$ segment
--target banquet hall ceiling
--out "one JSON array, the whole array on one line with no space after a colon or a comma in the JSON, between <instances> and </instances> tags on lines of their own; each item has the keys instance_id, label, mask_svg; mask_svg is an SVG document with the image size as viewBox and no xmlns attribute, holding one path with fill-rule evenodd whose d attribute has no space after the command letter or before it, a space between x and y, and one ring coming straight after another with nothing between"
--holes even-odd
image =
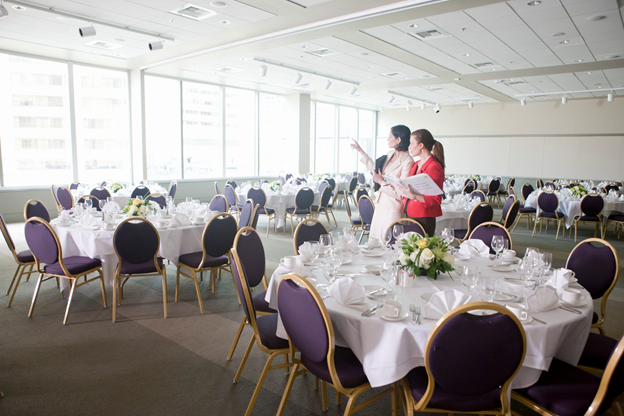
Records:
<instances>
[{"instance_id":1,"label":"banquet hall ceiling","mask_svg":"<svg viewBox=\"0 0 624 416\"><path fill-rule=\"evenodd\" d=\"M560 100L564 91L598 90L567 94L571 98L603 97L612 89L624 87L624 5L616 0L517 0L509 1L487 0L358 0L188 0L34 0L26 2L6 0L9 16L0 20L0 49L126 69L143 68L147 73L283 93L298 91L309 93L316 99L390 108L406 107L407 100L417 107L423 102L430 104L456 105L518 101L522 94L549 93L554 94L526 98L530 100ZM213 15L199 21L172 14L172 10L189 4L209 10ZM88 19L95 19L96 37L80 38L76 29L89 25ZM97 20L153 33L149 35L98 25ZM166 39L162 50L150 51L146 44L160 40L159 35ZM81 16L86 20L58 16L39 7ZM85 45L96 40L114 45L110 50ZM266 75L262 76L261 65L267 65ZM295 78L299 71L303 77L298 84Z\"/></svg>"}]
</instances>

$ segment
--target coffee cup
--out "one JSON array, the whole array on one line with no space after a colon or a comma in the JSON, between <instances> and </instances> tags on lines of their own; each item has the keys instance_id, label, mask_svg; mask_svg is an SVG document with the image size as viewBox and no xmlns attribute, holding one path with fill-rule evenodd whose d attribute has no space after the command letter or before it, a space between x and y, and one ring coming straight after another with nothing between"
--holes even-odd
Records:
<instances>
[{"instance_id":1,"label":"coffee cup","mask_svg":"<svg viewBox=\"0 0 624 416\"><path fill-rule=\"evenodd\" d=\"M380 246L380 242L378 238L372 237L370 237L368 241L368 246L374 248L374 247L378 247Z\"/></svg>"},{"instance_id":2,"label":"coffee cup","mask_svg":"<svg viewBox=\"0 0 624 416\"><path fill-rule=\"evenodd\" d=\"M515 259L516 255L516 252L513 250L505 250L502 255L502 258L505 260L511 261Z\"/></svg>"},{"instance_id":3,"label":"coffee cup","mask_svg":"<svg viewBox=\"0 0 624 416\"><path fill-rule=\"evenodd\" d=\"M383 310L385 316L391 318L397 318L399 317L401 313L402 307L401 303L397 301L389 299L384 301L384 305Z\"/></svg>"},{"instance_id":4,"label":"coffee cup","mask_svg":"<svg viewBox=\"0 0 624 416\"><path fill-rule=\"evenodd\" d=\"M165 228L167 224L168 223L164 220L158 220L157 223L158 228Z\"/></svg>"},{"instance_id":5,"label":"coffee cup","mask_svg":"<svg viewBox=\"0 0 624 416\"><path fill-rule=\"evenodd\" d=\"M296 257L294 256L286 256L281 260L281 264L287 268L292 269L293 269L296 264Z\"/></svg>"},{"instance_id":6,"label":"coffee cup","mask_svg":"<svg viewBox=\"0 0 624 416\"><path fill-rule=\"evenodd\" d=\"M563 287L561 294L562 300L568 303L572 304L576 304L585 300L585 295L582 294L580 290L575 289L567 287Z\"/></svg>"},{"instance_id":7,"label":"coffee cup","mask_svg":"<svg viewBox=\"0 0 624 416\"><path fill-rule=\"evenodd\" d=\"M203 224L205 221L206 220L202 217L197 217L195 220L195 224Z\"/></svg>"},{"instance_id":8,"label":"coffee cup","mask_svg":"<svg viewBox=\"0 0 624 416\"><path fill-rule=\"evenodd\" d=\"M517 318L524 321L528 318L527 308L522 304L516 303L508 303L506 306Z\"/></svg>"}]
</instances>

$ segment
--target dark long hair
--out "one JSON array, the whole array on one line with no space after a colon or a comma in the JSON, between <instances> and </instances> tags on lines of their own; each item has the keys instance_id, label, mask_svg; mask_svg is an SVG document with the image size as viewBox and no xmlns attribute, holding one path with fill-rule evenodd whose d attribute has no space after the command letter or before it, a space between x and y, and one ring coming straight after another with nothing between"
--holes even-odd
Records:
<instances>
[{"instance_id":1,"label":"dark long hair","mask_svg":"<svg viewBox=\"0 0 624 416\"><path fill-rule=\"evenodd\" d=\"M444 149L442 144L434 139L432 135L428 130L424 129L419 129L411 133L416 139L418 143L422 143L425 148L432 153L432 155L441 165L444 171L445 167Z\"/></svg>"},{"instance_id":2,"label":"dark long hair","mask_svg":"<svg viewBox=\"0 0 624 416\"><path fill-rule=\"evenodd\" d=\"M400 138L400 143L395 150L404 152L408 150L410 138L410 130L407 126L403 125L396 125L391 128L392 135L396 138Z\"/></svg>"}]
</instances>

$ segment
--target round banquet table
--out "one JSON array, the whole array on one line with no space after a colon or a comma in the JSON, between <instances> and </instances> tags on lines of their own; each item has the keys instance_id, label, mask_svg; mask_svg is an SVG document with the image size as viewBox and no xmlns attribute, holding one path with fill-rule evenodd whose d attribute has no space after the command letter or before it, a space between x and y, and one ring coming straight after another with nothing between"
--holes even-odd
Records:
<instances>
[{"instance_id":1,"label":"round banquet table","mask_svg":"<svg viewBox=\"0 0 624 416\"><path fill-rule=\"evenodd\" d=\"M107 188L109 191L114 202L116 202L123 209L128 203L130 199L131 195L135 188L136 187L130 187L121 189L114 193L111 189ZM77 191L76 189L72 192L77 201L82 195L88 195L91 191L91 190L97 186L95 185L91 187L80 186ZM149 188L151 194L158 193L167 196L167 190L159 185L154 185L149 187Z\"/></svg>"},{"instance_id":2,"label":"round banquet table","mask_svg":"<svg viewBox=\"0 0 624 416\"><path fill-rule=\"evenodd\" d=\"M271 191L267 192L265 191L267 199L266 203L266 207L275 210L277 228L284 226L286 209L295 206L295 194L287 193L275 193ZM236 191L239 205L243 205L247 198L247 192L242 192L237 187ZM319 202L319 193L317 189L313 189L315 196L313 204L318 206Z\"/></svg>"},{"instance_id":3,"label":"round banquet table","mask_svg":"<svg viewBox=\"0 0 624 416\"><path fill-rule=\"evenodd\" d=\"M468 229L468 221L471 211L472 210L457 209L448 204L442 203L442 216L436 218L436 226L435 235L440 235L445 228L462 229Z\"/></svg>"},{"instance_id":4,"label":"round banquet table","mask_svg":"<svg viewBox=\"0 0 624 416\"><path fill-rule=\"evenodd\" d=\"M52 225L58 236L63 250L63 257L76 256L86 256L102 260L103 277L107 284L114 285L114 275L118 262L113 245L113 237L115 230L108 230L87 228L77 224L66 227L53 223ZM157 229L160 237L160 245L159 256L169 260L177 266L180 255L202 251L201 238L205 225L192 225L174 228ZM61 279L61 291L67 286L67 279Z\"/></svg>"},{"instance_id":5,"label":"round banquet table","mask_svg":"<svg viewBox=\"0 0 624 416\"><path fill-rule=\"evenodd\" d=\"M398 322L388 322L374 315L368 318L360 316L364 309L344 306L329 295L324 301L332 319L337 345L350 348L359 359L372 387L384 386L400 380L413 368L425 365L424 357L427 338L437 321L421 317L421 325L415 325L411 318ZM527 349L522 368L512 382L512 389L524 388L535 384L543 370L548 370L553 357L576 366L582 352L589 333L594 304L590 301L586 306L579 308L581 315L559 309L543 312L530 311L531 315L547 323L543 324L534 321L523 325L527 341ZM447 274L440 275L437 280L420 277L416 278L412 287L404 288L399 298L404 309L408 309L411 303L422 306L427 303L419 296L425 293L431 293L441 290L454 289L464 292L468 291L460 282L460 276L451 271L454 281ZM385 285L379 276L362 273L364 265L381 263L381 257L372 258L358 253L350 264L341 266L339 273L355 273L354 281L362 285ZM503 277L517 277L515 273L498 273L487 267L494 262L488 258L479 258L456 262L456 266L477 265L482 275L500 277L500 291L513 294L519 286L504 283ZM271 308L278 309L276 294L277 286L283 275L274 273L270 281L266 296ZM320 269L312 270L319 283L327 283ZM279 320L277 335L286 339L285 331ZM368 308L382 301L367 299ZM473 292L473 301L481 301ZM584 291L586 298L591 299L588 293Z\"/></svg>"}]
</instances>

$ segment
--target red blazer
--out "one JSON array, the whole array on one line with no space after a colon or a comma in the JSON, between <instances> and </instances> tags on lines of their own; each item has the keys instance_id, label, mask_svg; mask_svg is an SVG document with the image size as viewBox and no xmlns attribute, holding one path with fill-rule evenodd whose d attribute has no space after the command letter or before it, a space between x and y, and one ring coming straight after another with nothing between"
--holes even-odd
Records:
<instances>
[{"instance_id":1,"label":"red blazer","mask_svg":"<svg viewBox=\"0 0 624 416\"><path fill-rule=\"evenodd\" d=\"M404 198L404 209L408 217L414 218L433 217L437 217L442 216L441 203L442 199L442 195L438 195L436 196L423 196L425 202L423 203L416 200ZM444 171L440 163L432 155L421 167L417 173L427 173L435 183L443 190L443 186L445 177ZM410 176L414 175L419 165L415 163L409 173Z\"/></svg>"}]
</instances>

